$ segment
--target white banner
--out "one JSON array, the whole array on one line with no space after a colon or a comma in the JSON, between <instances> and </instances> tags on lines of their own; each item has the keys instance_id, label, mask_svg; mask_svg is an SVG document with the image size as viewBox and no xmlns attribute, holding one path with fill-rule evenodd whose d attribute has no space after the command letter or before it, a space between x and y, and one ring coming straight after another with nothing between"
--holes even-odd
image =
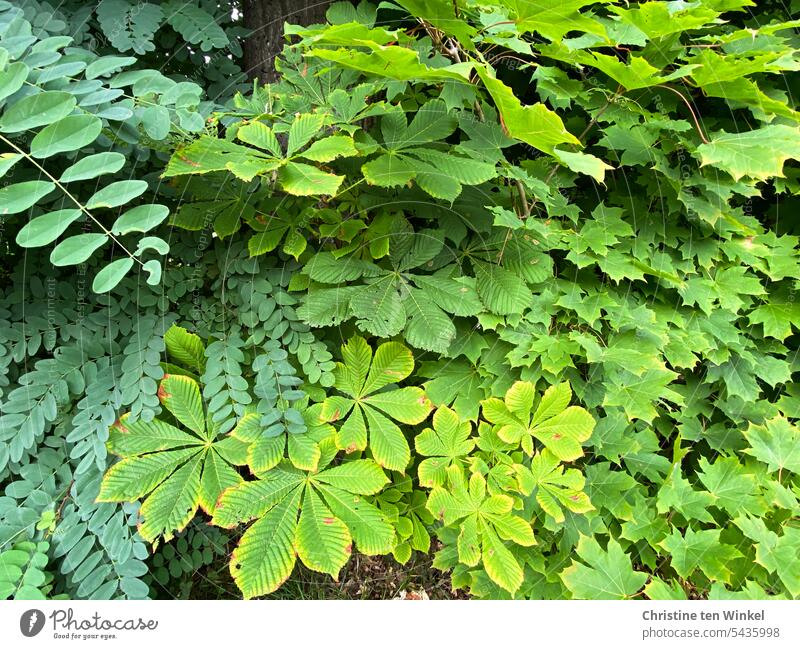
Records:
<instances>
[{"instance_id":1,"label":"white banner","mask_svg":"<svg viewBox=\"0 0 800 649\"><path fill-rule=\"evenodd\" d=\"M502 649L513 647L612 647L682 646L744 648L800 647L800 605L794 601L690 602L595 602L537 601L525 602L455 601L185 601L104 602L74 601L21 602L5 601L0 604L0 636L3 648L107 646L117 648L153 649L163 647L236 649L238 642L263 649L301 647L372 649L451 647Z\"/></svg>"}]
</instances>

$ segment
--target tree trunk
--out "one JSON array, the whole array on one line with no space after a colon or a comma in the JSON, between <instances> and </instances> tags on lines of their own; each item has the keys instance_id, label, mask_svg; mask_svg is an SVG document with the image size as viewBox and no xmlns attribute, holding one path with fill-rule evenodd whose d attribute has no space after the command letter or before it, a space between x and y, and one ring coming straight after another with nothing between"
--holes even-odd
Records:
<instances>
[{"instance_id":1,"label":"tree trunk","mask_svg":"<svg viewBox=\"0 0 800 649\"><path fill-rule=\"evenodd\" d=\"M244 59L245 71L249 79L258 79L265 83L276 82L277 76L274 66L274 58L281 53L283 45L283 26L286 21L304 26L325 22L325 13L331 0L243 0L242 7L244 26L252 32L244 44Z\"/></svg>"}]
</instances>

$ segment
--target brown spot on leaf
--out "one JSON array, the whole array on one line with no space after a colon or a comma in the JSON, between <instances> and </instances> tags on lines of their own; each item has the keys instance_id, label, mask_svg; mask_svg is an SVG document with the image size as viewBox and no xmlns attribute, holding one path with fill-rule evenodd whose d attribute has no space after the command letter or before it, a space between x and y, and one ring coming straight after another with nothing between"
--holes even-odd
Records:
<instances>
[{"instance_id":1,"label":"brown spot on leaf","mask_svg":"<svg viewBox=\"0 0 800 649\"><path fill-rule=\"evenodd\" d=\"M334 523L335 519L332 517L326 517L323 519L323 523L327 525L330 525Z\"/></svg>"},{"instance_id":2,"label":"brown spot on leaf","mask_svg":"<svg viewBox=\"0 0 800 649\"><path fill-rule=\"evenodd\" d=\"M345 450L347 454L352 453L359 449L358 448L356 444L352 442Z\"/></svg>"},{"instance_id":3,"label":"brown spot on leaf","mask_svg":"<svg viewBox=\"0 0 800 649\"><path fill-rule=\"evenodd\" d=\"M163 381L172 375L165 374L159 386L157 393L158 398L162 401L165 399L171 398L171 394L166 392Z\"/></svg>"}]
</instances>

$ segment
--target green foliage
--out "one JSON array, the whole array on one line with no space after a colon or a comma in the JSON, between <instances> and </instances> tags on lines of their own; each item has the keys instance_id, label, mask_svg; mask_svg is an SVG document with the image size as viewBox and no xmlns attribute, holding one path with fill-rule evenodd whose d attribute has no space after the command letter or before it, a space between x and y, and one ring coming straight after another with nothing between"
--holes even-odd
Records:
<instances>
[{"instance_id":1,"label":"green foliage","mask_svg":"<svg viewBox=\"0 0 800 649\"><path fill-rule=\"evenodd\" d=\"M166 595L180 599L188 599L198 596L198 592L204 585L203 580L224 581L219 572L228 570L221 558L227 554L227 535L217 528L198 524L194 524L178 535L171 542L163 544L153 554L150 563L151 570L143 579L150 587L150 596L154 599L162 598Z\"/></svg>"},{"instance_id":2,"label":"green foliage","mask_svg":"<svg viewBox=\"0 0 800 649\"><path fill-rule=\"evenodd\" d=\"M796 598L800 459L798 455L798 225L786 216L798 208L798 114L791 100L797 67L796 26L767 2L589 3L460 2L334 3L323 26L288 26L278 82L219 99L226 74L235 79L238 30L225 3L104 0L94 9L0 6L0 117L3 230L9 241L0 312L0 564L9 566L2 592L104 598L161 593L145 575L147 555L166 591L193 595L188 565L219 572L220 558L190 523L205 515L235 542L229 570L245 598L270 594L290 578L296 563L336 577L353 552L393 555L400 564L435 547L434 566L449 573L452 586L478 598ZM39 24L35 12L59 18ZM103 28L112 42L94 43Z\"/></svg>"},{"instance_id":3,"label":"green foliage","mask_svg":"<svg viewBox=\"0 0 800 649\"><path fill-rule=\"evenodd\" d=\"M47 582L52 580L52 575L47 575L43 570L48 563L47 551L50 545L46 542L35 543L30 541L21 541L0 554L0 596L4 599L41 600L46 599Z\"/></svg>"},{"instance_id":4,"label":"green foliage","mask_svg":"<svg viewBox=\"0 0 800 649\"><path fill-rule=\"evenodd\" d=\"M565 524L564 509L575 514L584 514L594 509L583 489L585 477L576 469L564 467L554 448L569 462L583 455L582 445L591 433L594 423L585 409L569 405L572 394L568 383L553 386L538 396L532 383L518 381L507 392L504 400L489 399L482 402L477 439L471 436L471 422L460 423L457 414L448 408L440 408L434 416L434 430L426 429L415 439L419 453L440 456L423 460L417 468L420 484L431 487L426 508L445 525L437 533L445 548L435 555L438 566L453 569L455 573L469 571L468 579L481 580L479 573L513 596L525 582L524 564L534 561L536 541L532 524L551 521L557 529Z\"/></svg>"}]
</instances>

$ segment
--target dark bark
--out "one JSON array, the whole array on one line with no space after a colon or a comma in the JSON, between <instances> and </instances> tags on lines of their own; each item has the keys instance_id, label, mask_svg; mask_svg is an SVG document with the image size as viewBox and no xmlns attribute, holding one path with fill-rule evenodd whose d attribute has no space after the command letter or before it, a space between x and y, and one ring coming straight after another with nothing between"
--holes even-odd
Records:
<instances>
[{"instance_id":1,"label":"dark bark","mask_svg":"<svg viewBox=\"0 0 800 649\"><path fill-rule=\"evenodd\" d=\"M308 25L324 22L326 12L331 0L243 0L242 7L244 26L253 32L244 43L244 59L245 71L250 79L258 78L265 83L277 81L277 76L274 66L274 58L281 53L283 45L283 24L288 21L293 24Z\"/></svg>"}]
</instances>

